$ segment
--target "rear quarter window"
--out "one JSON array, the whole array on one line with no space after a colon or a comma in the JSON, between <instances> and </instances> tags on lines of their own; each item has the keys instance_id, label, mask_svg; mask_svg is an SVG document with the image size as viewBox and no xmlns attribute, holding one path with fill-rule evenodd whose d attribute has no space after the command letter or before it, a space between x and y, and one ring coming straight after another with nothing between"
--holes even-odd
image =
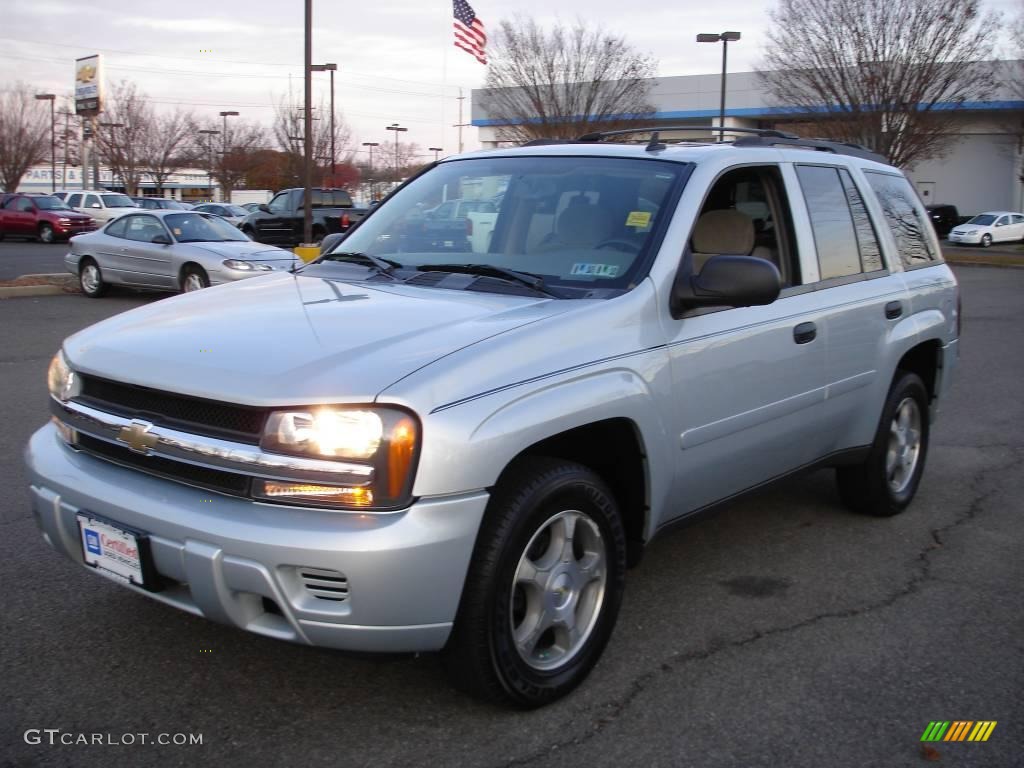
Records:
<instances>
[{"instance_id":1,"label":"rear quarter window","mask_svg":"<svg viewBox=\"0 0 1024 768\"><path fill-rule=\"evenodd\" d=\"M895 240L899 257L905 269L927 266L942 262L941 256L933 246L928 236L928 220L925 210L912 186L904 177L876 171L865 171L865 175L880 204L887 224Z\"/></svg>"}]
</instances>

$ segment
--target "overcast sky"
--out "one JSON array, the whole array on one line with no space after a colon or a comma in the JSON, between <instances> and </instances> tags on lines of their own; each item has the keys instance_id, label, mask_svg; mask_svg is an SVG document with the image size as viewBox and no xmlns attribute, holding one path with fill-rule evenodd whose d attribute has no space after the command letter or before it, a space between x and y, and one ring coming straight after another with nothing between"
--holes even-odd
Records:
<instances>
[{"instance_id":1,"label":"overcast sky","mask_svg":"<svg viewBox=\"0 0 1024 768\"><path fill-rule=\"evenodd\" d=\"M302 93L303 4L301 0L248 0L229 4L195 0L0 0L4 24L0 26L0 81L25 80L41 91L71 93L74 58L103 52L107 81L134 80L161 110L179 104L208 116L231 108L246 118L270 124L274 101L292 87L298 101ZM451 6L449 0L383 0L376 2L314 0L314 63L337 62L336 107L352 127L358 142L394 140L384 127L396 121L410 130L403 136L423 147L442 146L447 154L457 150L458 88L481 87L485 68L453 45ZM744 39L730 46L729 71L750 70L760 61L771 0L733 0L727 3L638 4L612 0L564 0L556 6L563 21L580 15L627 37L633 45L658 59L660 76L719 72L721 46L694 43L696 33L740 30ZM513 7L490 0L469 0L489 31L501 18L517 14L533 15L542 22L555 21L551 0L519 0ZM1009 14L1022 6L1022 0L987 0L988 7ZM315 74L314 104L329 93L328 74ZM466 128L464 138L467 149L478 147L475 128ZM469 99L465 100L464 122L469 122Z\"/></svg>"}]
</instances>

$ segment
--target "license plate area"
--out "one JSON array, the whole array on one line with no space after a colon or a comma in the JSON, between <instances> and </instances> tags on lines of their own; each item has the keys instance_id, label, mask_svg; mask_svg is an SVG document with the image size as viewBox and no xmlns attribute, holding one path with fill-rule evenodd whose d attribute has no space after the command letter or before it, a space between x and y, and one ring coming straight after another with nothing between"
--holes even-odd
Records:
<instances>
[{"instance_id":1,"label":"license plate area","mask_svg":"<svg viewBox=\"0 0 1024 768\"><path fill-rule=\"evenodd\" d=\"M129 528L119 523L83 511L76 515L80 533L80 540L85 563L106 577L123 584L130 584L153 592L161 590L161 581L153 566L149 538L145 533Z\"/></svg>"}]
</instances>

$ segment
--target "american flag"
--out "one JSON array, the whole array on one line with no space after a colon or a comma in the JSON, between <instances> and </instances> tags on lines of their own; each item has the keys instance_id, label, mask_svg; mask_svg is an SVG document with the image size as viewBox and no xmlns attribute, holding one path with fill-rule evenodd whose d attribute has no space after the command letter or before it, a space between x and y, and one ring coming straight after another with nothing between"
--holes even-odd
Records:
<instances>
[{"instance_id":1,"label":"american flag","mask_svg":"<svg viewBox=\"0 0 1024 768\"><path fill-rule=\"evenodd\" d=\"M485 49L487 39L482 22L476 17L475 12L466 0L453 0L454 20L454 45L472 55L482 64L487 64Z\"/></svg>"}]
</instances>

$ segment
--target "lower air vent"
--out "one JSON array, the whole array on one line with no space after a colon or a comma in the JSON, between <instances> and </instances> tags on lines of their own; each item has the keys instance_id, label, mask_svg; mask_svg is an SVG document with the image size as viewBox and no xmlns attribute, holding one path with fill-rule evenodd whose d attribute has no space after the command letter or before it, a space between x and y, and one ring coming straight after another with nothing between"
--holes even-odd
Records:
<instances>
[{"instance_id":1,"label":"lower air vent","mask_svg":"<svg viewBox=\"0 0 1024 768\"><path fill-rule=\"evenodd\" d=\"M312 596L322 600L341 602L348 599L349 593L347 578L339 572L332 570L309 568L299 568L298 573L301 581L305 588Z\"/></svg>"}]
</instances>

